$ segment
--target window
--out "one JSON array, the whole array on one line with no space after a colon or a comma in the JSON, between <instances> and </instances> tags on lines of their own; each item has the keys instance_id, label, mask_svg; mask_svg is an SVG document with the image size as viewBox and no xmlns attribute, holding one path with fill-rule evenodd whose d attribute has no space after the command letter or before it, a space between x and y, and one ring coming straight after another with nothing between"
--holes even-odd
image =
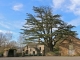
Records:
<instances>
[{"instance_id":1,"label":"window","mask_svg":"<svg viewBox=\"0 0 80 60\"><path fill-rule=\"evenodd\" d=\"M73 50L73 45L71 43L69 46L69 50Z\"/></svg>"},{"instance_id":2,"label":"window","mask_svg":"<svg viewBox=\"0 0 80 60\"><path fill-rule=\"evenodd\" d=\"M28 50L26 50L26 54L28 54Z\"/></svg>"},{"instance_id":3,"label":"window","mask_svg":"<svg viewBox=\"0 0 80 60\"><path fill-rule=\"evenodd\" d=\"M68 54L70 55L74 55L74 48L72 44L70 44L69 47Z\"/></svg>"},{"instance_id":4,"label":"window","mask_svg":"<svg viewBox=\"0 0 80 60\"><path fill-rule=\"evenodd\" d=\"M24 52L24 49L23 50Z\"/></svg>"},{"instance_id":5,"label":"window","mask_svg":"<svg viewBox=\"0 0 80 60\"><path fill-rule=\"evenodd\" d=\"M35 51L33 51L33 55L35 55Z\"/></svg>"},{"instance_id":6,"label":"window","mask_svg":"<svg viewBox=\"0 0 80 60\"><path fill-rule=\"evenodd\" d=\"M39 47L40 52L41 51L41 47Z\"/></svg>"}]
</instances>

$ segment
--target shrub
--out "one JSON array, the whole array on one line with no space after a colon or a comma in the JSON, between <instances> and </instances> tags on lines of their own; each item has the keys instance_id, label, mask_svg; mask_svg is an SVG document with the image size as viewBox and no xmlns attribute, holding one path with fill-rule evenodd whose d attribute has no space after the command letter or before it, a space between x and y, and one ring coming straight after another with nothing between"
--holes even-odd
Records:
<instances>
[{"instance_id":1,"label":"shrub","mask_svg":"<svg viewBox=\"0 0 80 60\"><path fill-rule=\"evenodd\" d=\"M0 57L4 56L3 55L3 52L0 52Z\"/></svg>"}]
</instances>

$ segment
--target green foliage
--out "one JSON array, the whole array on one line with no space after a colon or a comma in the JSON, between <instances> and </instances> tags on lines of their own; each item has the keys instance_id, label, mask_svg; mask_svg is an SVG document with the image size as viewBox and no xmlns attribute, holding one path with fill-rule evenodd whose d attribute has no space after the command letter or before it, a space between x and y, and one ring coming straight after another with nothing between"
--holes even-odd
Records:
<instances>
[{"instance_id":1,"label":"green foliage","mask_svg":"<svg viewBox=\"0 0 80 60\"><path fill-rule=\"evenodd\" d=\"M53 13L51 8L49 7L42 6L40 7L33 7L33 9L35 13L35 15L33 15L29 13L27 13L27 18L25 19L26 21L25 25L23 27L25 28L21 30L23 30L22 34L24 35L25 41L26 42L34 42L32 41L37 42L40 38L42 43L43 43L50 48L51 51L53 51L53 47L57 44L55 43L64 38L68 38L65 36L71 36L69 35L74 36L76 35L75 31L71 31L71 29L75 26L69 25L63 21L62 21L60 17L61 17L61 16L57 14L55 16ZM54 45L52 45L52 43L54 40ZM54 30L55 29L57 30Z\"/></svg>"}]
</instances>

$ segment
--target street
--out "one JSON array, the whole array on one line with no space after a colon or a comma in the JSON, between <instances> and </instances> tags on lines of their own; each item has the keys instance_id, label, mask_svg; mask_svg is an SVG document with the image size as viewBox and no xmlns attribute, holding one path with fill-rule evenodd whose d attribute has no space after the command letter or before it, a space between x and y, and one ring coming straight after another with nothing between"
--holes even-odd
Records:
<instances>
[{"instance_id":1,"label":"street","mask_svg":"<svg viewBox=\"0 0 80 60\"><path fill-rule=\"evenodd\" d=\"M41 57L37 56L34 57L32 56L28 57L0 57L0 60L80 60L80 59L79 55L78 57L71 57L59 56L39 56Z\"/></svg>"}]
</instances>

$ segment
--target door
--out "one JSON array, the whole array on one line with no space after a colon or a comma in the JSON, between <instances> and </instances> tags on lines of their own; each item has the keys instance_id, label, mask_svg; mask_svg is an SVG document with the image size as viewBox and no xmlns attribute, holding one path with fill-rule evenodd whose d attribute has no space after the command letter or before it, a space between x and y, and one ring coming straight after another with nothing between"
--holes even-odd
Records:
<instances>
[{"instance_id":1,"label":"door","mask_svg":"<svg viewBox=\"0 0 80 60\"><path fill-rule=\"evenodd\" d=\"M35 55L35 51L33 51L33 55Z\"/></svg>"},{"instance_id":2,"label":"door","mask_svg":"<svg viewBox=\"0 0 80 60\"><path fill-rule=\"evenodd\" d=\"M13 49L9 49L8 53L8 57L14 57L14 50Z\"/></svg>"},{"instance_id":3,"label":"door","mask_svg":"<svg viewBox=\"0 0 80 60\"><path fill-rule=\"evenodd\" d=\"M69 48L68 54L71 56L75 55L74 54L74 51L73 44L71 44L70 43Z\"/></svg>"}]
</instances>

